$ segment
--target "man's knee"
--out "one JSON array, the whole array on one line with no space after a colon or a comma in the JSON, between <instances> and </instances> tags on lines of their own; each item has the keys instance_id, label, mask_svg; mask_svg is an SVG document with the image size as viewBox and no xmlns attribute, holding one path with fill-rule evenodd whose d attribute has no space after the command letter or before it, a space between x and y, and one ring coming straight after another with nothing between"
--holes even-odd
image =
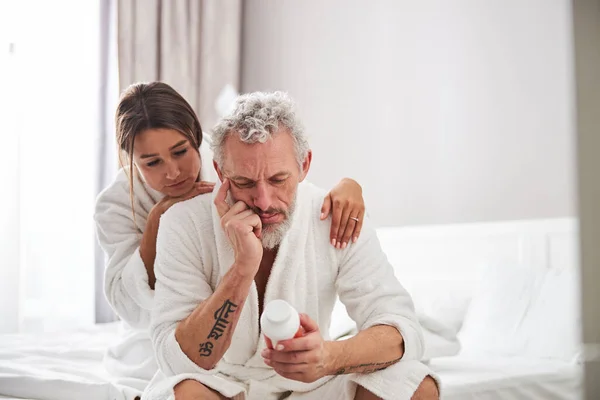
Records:
<instances>
[{"instance_id":1,"label":"man's knee","mask_svg":"<svg viewBox=\"0 0 600 400\"><path fill-rule=\"evenodd\" d=\"M188 379L182 381L174 387L174 394L175 400L226 400L228 399L197 381Z\"/></svg>"},{"instance_id":2,"label":"man's knee","mask_svg":"<svg viewBox=\"0 0 600 400\"><path fill-rule=\"evenodd\" d=\"M427 376L420 384L415 392L411 398L411 400L437 400L440 398L439 394L439 390L436 382L431 376Z\"/></svg>"},{"instance_id":3,"label":"man's knee","mask_svg":"<svg viewBox=\"0 0 600 400\"><path fill-rule=\"evenodd\" d=\"M354 400L381 400L381 398L377 396L363 387L359 385L357 388L355 395Z\"/></svg>"}]
</instances>

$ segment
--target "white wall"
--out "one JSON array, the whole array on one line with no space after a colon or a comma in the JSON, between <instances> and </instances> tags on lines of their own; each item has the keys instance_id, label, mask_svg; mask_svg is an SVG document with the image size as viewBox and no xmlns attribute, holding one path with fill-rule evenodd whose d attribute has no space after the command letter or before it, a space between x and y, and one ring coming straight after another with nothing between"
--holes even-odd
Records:
<instances>
[{"instance_id":1,"label":"white wall","mask_svg":"<svg viewBox=\"0 0 600 400\"><path fill-rule=\"evenodd\" d=\"M242 91L285 89L297 100L315 154L310 180L322 186L332 186L341 176L351 176L362 182L372 218L381 225L441 223L508 219L574 216L574 135L572 127L572 68L569 3L565 0L428 1L392 0L246 0L244 15Z\"/></svg>"}]
</instances>

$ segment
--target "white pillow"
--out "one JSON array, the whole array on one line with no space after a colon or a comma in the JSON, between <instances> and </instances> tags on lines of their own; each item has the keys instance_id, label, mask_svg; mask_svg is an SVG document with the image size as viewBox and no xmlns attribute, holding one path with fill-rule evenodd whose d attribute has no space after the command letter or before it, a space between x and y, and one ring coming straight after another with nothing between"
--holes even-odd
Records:
<instances>
[{"instance_id":1,"label":"white pillow","mask_svg":"<svg viewBox=\"0 0 600 400\"><path fill-rule=\"evenodd\" d=\"M560 269L555 269L547 271L542 282L537 296L531 305L528 316L521 325L520 338L525 355L537 358L545 358L558 359L569 362L578 361L581 354L582 323L580 307L580 289L579 274L576 268Z\"/></svg>"},{"instance_id":2,"label":"white pillow","mask_svg":"<svg viewBox=\"0 0 600 400\"><path fill-rule=\"evenodd\" d=\"M420 282L412 286L409 291L413 299L416 311L418 315L426 315L434 319L452 330L457 335L463 323L471 298L471 292L470 288L462 287L454 281L450 282L432 280L429 282Z\"/></svg>"},{"instance_id":3,"label":"white pillow","mask_svg":"<svg viewBox=\"0 0 600 400\"><path fill-rule=\"evenodd\" d=\"M424 314L417 314L422 329L424 341L424 353L421 361L427 361L437 357L449 357L458 354L460 350L460 343L453 328L447 326L434 318Z\"/></svg>"},{"instance_id":4,"label":"white pillow","mask_svg":"<svg viewBox=\"0 0 600 400\"><path fill-rule=\"evenodd\" d=\"M497 265L486 268L472 299L461 330L458 335L462 345L461 354L526 357L556 359L571 361L578 355L580 322L578 304L579 293L575 268L560 270L550 270L545 268L519 265Z\"/></svg>"}]
</instances>

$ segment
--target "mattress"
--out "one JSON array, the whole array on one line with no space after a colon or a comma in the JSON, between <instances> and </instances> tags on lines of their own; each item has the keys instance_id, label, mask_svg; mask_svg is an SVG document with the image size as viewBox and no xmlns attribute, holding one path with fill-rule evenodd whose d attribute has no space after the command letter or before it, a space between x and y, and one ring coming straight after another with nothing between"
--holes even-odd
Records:
<instances>
[{"instance_id":1,"label":"mattress","mask_svg":"<svg viewBox=\"0 0 600 400\"><path fill-rule=\"evenodd\" d=\"M579 365L556 361L538 360L511 358L472 358L449 357L433 359L428 365L440 376L442 383L443 400L466 400L470 399L485 400L568 400L582 399L583 375L582 367Z\"/></svg>"},{"instance_id":2,"label":"mattress","mask_svg":"<svg viewBox=\"0 0 600 400\"><path fill-rule=\"evenodd\" d=\"M65 400L85 398L89 400L122 399L129 397L119 384L110 380L103 368L102 361L106 347L119 339L118 324L112 323L60 334L11 335L0 335L0 399ZM512 358L496 359L479 359L455 357L433 358L429 364L442 380L443 400L466 400L470 399L487 400L527 400L534 399L553 400L582 399L582 372L579 366L565 363Z\"/></svg>"},{"instance_id":3,"label":"mattress","mask_svg":"<svg viewBox=\"0 0 600 400\"><path fill-rule=\"evenodd\" d=\"M119 338L118 323L101 324L88 328L67 332L47 334L17 334L0 336L0 398L46 399L51 400L88 399L121 399L119 386L111 382L103 367L102 361L106 348Z\"/></svg>"}]
</instances>

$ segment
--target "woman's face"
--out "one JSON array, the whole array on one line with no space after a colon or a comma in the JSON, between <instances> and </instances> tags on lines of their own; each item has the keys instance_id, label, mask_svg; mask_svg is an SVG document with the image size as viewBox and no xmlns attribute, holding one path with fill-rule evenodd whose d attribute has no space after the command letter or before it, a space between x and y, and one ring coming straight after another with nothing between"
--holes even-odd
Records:
<instances>
[{"instance_id":1,"label":"woman's face","mask_svg":"<svg viewBox=\"0 0 600 400\"><path fill-rule=\"evenodd\" d=\"M137 134L134 145L133 160L145 181L151 188L171 197L176 197L184 195L192 189L199 175L201 165L199 153L184 135L174 129L149 129Z\"/></svg>"}]
</instances>

